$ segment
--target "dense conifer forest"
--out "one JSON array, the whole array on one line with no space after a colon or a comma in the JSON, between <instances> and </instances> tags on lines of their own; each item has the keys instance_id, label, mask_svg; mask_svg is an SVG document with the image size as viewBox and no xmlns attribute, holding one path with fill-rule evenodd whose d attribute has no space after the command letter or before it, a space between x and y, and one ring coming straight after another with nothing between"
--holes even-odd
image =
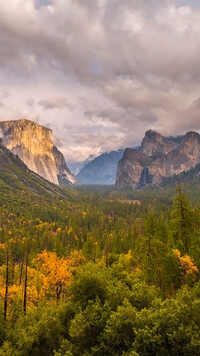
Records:
<instances>
[{"instance_id":1,"label":"dense conifer forest","mask_svg":"<svg viewBox=\"0 0 200 356\"><path fill-rule=\"evenodd\" d=\"M200 356L200 0L0 0L0 356Z\"/></svg>"},{"instance_id":2,"label":"dense conifer forest","mask_svg":"<svg viewBox=\"0 0 200 356\"><path fill-rule=\"evenodd\" d=\"M199 197L200 191L198 179L187 186L176 182L178 187L137 191L117 191L113 188L82 188L59 190L59 194L53 195L43 191L37 193L15 182L11 184L4 178L0 184L0 356L52 356L89 356L184 355L200 355L200 283L199 279L200 261L200 212Z\"/></svg>"}]
</instances>

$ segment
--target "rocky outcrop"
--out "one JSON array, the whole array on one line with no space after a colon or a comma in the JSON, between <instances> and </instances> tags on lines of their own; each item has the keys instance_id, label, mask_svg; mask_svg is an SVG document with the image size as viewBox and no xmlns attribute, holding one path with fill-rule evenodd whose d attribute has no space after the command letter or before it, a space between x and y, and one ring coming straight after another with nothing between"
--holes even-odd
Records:
<instances>
[{"instance_id":1,"label":"rocky outcrop","mask_svg":"<svg viewBox=\"0 0 200 356\"><path fill-rule=\"evenodd\" d=\"M138 182L139 183L138 177L141 177L142 175L143 168L147 166L150 162L148 156L137 150L129 148L127 148L124 153L123 157L119 162L116 180L116 185L118 189L122 189L127 187L131 187L135 190L138 186Z\"/></svg>"},{"instance_id":2,"label":"rocky outcrop","mask_svg":"<svg viewBox=\"0 0 200 356\"><path fill-rule=\"evenodd\" d=\"M166 154L173 150L177 148L178 144L178 143L172 141L167 138L164 137L155 131L151 130L148 130L145 134L145 136L142 141L141 148L140 146L140 151L148 156L158 156L164 154Z\"/></svg>"},{"instance_id":3,"label":"rocky outcrop","mask_svg":"<svg viewBox=\"0 0 200 356\"><path fill-rule=\"evenodd\" d=\"M59 184L60 177L70 184L75 184L76 180L67 167L64 157L60 151L53 145L53 135L51 130L29 120L23 120L9 121L4 121L0 122L0 132L3 145L13 153L19 156L22 161L26 164L28 168L42 177L55 184Z\"/></svg>"},{"instance_id":4,"label":"rocky outcrop","mask_svg":"<svg viewBox=\"0 0 200 356\"><path fill-rule=\"evenodd\" d=\"M130 187L134 189L144 187L148 185L156 186L162 183L163 178L168 178L190 170L200 163L200 135L195 132L189 132L182 138L181 142L171 140L164 137L154 131L150 130L146 132L146 133L141 145L139 152L132 149L126 149L123 157L119 162L116 180L116 187L119 189Z\"/></svg>"}]
</instances>

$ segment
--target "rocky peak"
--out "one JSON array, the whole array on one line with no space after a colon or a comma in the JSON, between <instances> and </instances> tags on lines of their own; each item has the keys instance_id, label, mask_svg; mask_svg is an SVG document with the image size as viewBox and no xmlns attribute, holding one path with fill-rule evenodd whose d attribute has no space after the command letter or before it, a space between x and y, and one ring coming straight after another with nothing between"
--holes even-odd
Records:
<instances>
[{"instance_id":1,"label":"rocky peak","mask_svg":"<svg viewBox=\"0 0 200 356\"><path fill-rule=\"evenodd\" d=\"M188 132L187 132L183 138L182 142L181 143L189 142L194 143L194 141L198 142L199 144L200 140L200 136L199 133L198 133L194 131L190 131Z\"/></svg>"},{"instance_id":2,"label":"rocky peak","mask_svg":"<svg viewBox=\"0 0 200 356\"><path fill-rule=\"evenodd\" d=\"M140 150L143 153L149 156L157 155L166 154L172 150L177 148L178 144L174 142L171 141L165 137L153 130L149 130L145 133L145 137L143 138Z\"/></svg>"},{"instance_id":3,"label":"rocky peak","mask_svg":"<svg viewBox=\"0 0 200 356\"><path fill-rule=\"evenodd\" d=\"M146 133L141 145L140 151L138 153L132 149L126 149L123 157L119 163L116 181L116 187L121 189L122 188L132 187L134 189L144 187L149 184L154 186L162 183L163 178L168 178L190 170L200 164L200 135L197 133L192 131L185 134L181 141L177 138L166 138L152 130L146 131Z\"/></svg>"},{"instance_id":4,"label":"rocky peak","mask_svg":"<svg viewBox=\"0 0 200 356\"><path fill-rule=\"evenodd\" d=\"M13 153L19 156L22 161L26 164L28 168L53 183L59 184L59 175L66 175L67 179L72 183L76 182L76 180L67 167L65 160L61 152L55 150L54 147L52 130L38 124L29 120L21 119L23 120L9 121L4 121L0 122L0 129L3 145ZM56 159L59 153L60 158Z\"/></svg>"},{"instance_id":5,"label":"rocky peak","mask_svg":"<svg viewBox=\"0 0 200 356\"><path fill-rule=\"evenodd\" d=\"M197 132L191 131L189 132L187 132L182 141L180 145L180 152L187 154L191 156L195 156L193 155L200 157L200 136Z\"/></svg>"},{"instance_id":6,"label":"rocky peak","mask_svg":"<svg viewBox=\"0 0 200 356\"><path fill-rule=\"evenodd\" d=\"M149 138L150 139L162 136L158 133L158 132L152 129L148 129L150 130L147 130L145 134L145 138Z\"/></svg>"}]
</instances>

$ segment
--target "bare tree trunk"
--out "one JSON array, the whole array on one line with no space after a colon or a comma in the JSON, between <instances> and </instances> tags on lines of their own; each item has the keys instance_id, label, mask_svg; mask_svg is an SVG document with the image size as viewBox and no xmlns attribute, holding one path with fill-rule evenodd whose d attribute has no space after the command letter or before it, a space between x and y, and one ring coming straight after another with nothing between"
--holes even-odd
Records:
<instances>
[{"instance_id":1,"label":"bare tree trunk","mask_svg":"<svg viewBox=\"0 0 200 356\"><path fill-rule=\"evenodd\" d=\"M5 322L7 318L7 314L8 298L8 288L9 272L8 266L9 260L8 249L7 247L6 254L6 286L5 290L4 305L4 318Z\"/></svg>"},{"instance_id":2,"label":"bare tree trunk","mask_svg":"<svg viewBox=\"0 0 200 356\"><path fill-rule=\"evenodd\" d=\"M13 286L14 282L14 274L15 270L14 272L15 268L15 263L13 258L12 267L12 274L11 283Z\"/></svg>"},{"instance_id":3,"label":"bare tree trunk","mask_svg":"<svg viewBox=\"0 0 200 356\"><path fill-rule=\"evenodd\" d=\"M180 204L181 218L182 240L185 246L186 253L188 254L189 251L188 246L186 227L185 216L182 200L180 199ZM179 176L178 178L178 191L180 198L182 197L182 191Z\"/></svg>"},{"instance_id":4,"label":"bare tree trunk","mask_svg":"<svg viewBox=\"0 0 200 356\"><path fill-rule=\"evenodd\" d=\"M19 285L21 285L22 281L23 265L24 265L24 256L21 263L20 276L19 281Z\"/></svg>"},{"instance_id":5,"label":"bare tree trunk","mask_svg":"<svg viewBox=\"0 0 200 356\"><path fill-rule=\"evenodd\" d=\"M24 302L23 307L24 315L26 315L27 299L27 275L28 259L28 249L27 247L26 257L25 272L24 290Z\"/></svg>"},{"instance_id":6,"label":"bare tree trunk","mask_svg":"<svg viewBox=\"0 0 200 356\"><path fill-rule=\"evenodd\" d=\"M106 243L105 251L106 265L107 269L109 265L109 258L108 260L109 250L109 242L111 241L107 240Z\"/></svg>"}]
</instances>

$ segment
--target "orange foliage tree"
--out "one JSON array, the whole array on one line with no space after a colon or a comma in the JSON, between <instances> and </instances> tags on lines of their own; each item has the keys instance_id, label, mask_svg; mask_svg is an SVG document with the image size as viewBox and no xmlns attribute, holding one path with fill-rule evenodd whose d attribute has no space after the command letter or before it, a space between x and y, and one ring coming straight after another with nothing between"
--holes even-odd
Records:
<instances>
[{"instance_id":1,"label":"orange foliage tree","mask_svg":"<svg viewBox=\"0 0 200 356\"><path fill-rule=\"evenodd\" d=\"M198 268L197 267L194 263L191 257L187 254L181 256L181 252L177 249L175 250L173 250L173 252L176 257L179 261L181 271L182 275L182 282L185 283L187 275L188 277L189 275L192 279L192 281L194 281L198 272Z\"/></svg>"},{"instance_id":2,"label":"orange foliage tree","mask_svg":"<svg viewBox=\"0 0 200 356\"><path fill-rule=\"evenodd\" d=\"M45 296L55 294L58 302L61 296L66 296L66 287L71 283L72 273L70 267L70 259L59 258L56 253L44 251L38 255L36 260L42 274L42 278L43 282L42 290Z\"/></svg>"}]
</instances>

